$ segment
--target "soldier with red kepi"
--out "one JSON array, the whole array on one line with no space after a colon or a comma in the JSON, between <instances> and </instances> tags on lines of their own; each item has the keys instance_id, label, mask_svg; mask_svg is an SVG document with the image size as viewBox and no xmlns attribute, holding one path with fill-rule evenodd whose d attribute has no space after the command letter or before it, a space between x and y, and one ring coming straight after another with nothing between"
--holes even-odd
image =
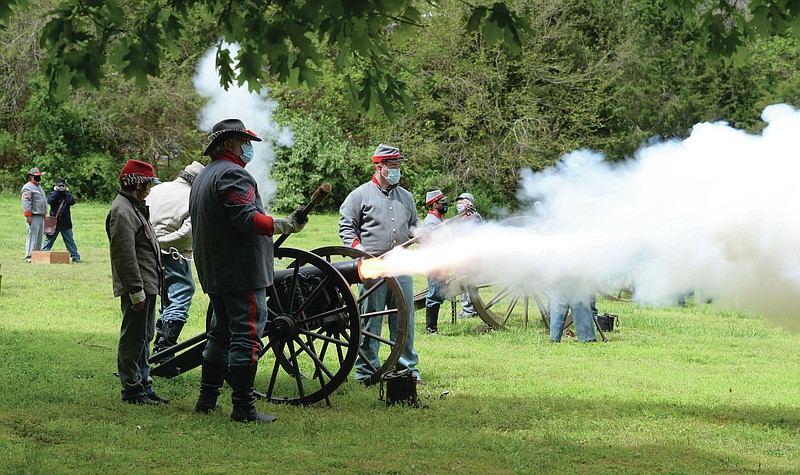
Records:
<instances>
[{"instance_id":1,"label":"soldier with red kepi","mask_svg":"<svg viewBox=\"0 0 800 475\"><path fill-rule=\"evenodd\" d=\"M410 192L398 185L400 177L400 165L403 159L398 148L380 143L372 158L374 171L371 181L363 184L349 194L340 207L339 234L345 246L361 250L375 256L381 255L419 234L418 219L414 200ZM423 384L417 364L419 359L414 344L414 326L413 281L411 276L398 276L397 280L401 287L405 302L395 302L386 285L380 287L362 302L360 312L365 314L405 305L409 314L409 327L405 345L397 364L398 370L411 370L418 384ZM379 342L373 339L362 338L359 357L356 362L355 376L358 381L366 381L379 366ZM362 318L362 328L380 336L383 317ZM398 328L398 317L396 312L389 315L390 338L395 341ZM360 294L365 291L363 284L359 284ZM366 355L368 362L361 357L361 353Z\"/></svg>"},{"instance_id":2,"label":"soldier with red kepi","mask_svg":"<svg viewBox=\"0 0 800 475\"><path fill-rule=\"evenodd\" d=\"M267 288L273 284L274 262L273 235L295 233L302 230L308 219L297 209L286 218L274 218L265 214L255 180L244 167L253 157L252 141L262 141L255 133L247 129L240 119L227 119L214 124L205 153L212 160L195 179L189 197L195 266L203 291L208 294L214 310L203 355L200 395L195 407L197 413L207 413L217 408L217 399L226 376L232 388L232 421L274 422L275 416L258 413L255 407L254 382L260 353L263 348L261 337L267 320Z\"/></svg>"},{"instance_id":3,"label":"soldier with red kepi","mask_svg":"<svg viewBox=\"0 0 800 475\"><path fill-rule=\"evenodd\" d=\"M444 301L445 297L441 294L445 283L432 275L428 275L428 292L426 298L426 321L425 334L430 335L446 336L438 331L438 322L440 306ZM428 228L432 230L442 224L444 215L448 212L447 198L442 191L437 189L427 193L425 203L428 210L428 213L423 222L423 227Z\"/></svg>"}]
</instances>

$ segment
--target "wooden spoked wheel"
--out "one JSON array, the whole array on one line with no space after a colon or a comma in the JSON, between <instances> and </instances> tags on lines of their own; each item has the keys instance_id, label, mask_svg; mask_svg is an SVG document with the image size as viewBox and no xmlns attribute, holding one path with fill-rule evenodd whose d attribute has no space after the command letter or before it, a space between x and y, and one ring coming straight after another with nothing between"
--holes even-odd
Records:
<instances>
[{"instance_id":1,"label":"wooden spoked wheel","mask_svg":"<svg viewBox=\"0 0 800 475\"><path fill-rule=\"evenodd\" d=\"M260 358L259 372L256 381L257 395L274 403L309 405L324 399L330 405L329 395L346 380L353 368L357 357L360 334L360 320L357 304L346 279L323 258L307 251L280 247L275 250L275 283L268 290L268 319L263 338L265 343Z\"/></svg>"},{"instance_id":2,"label":"wooden spoked wheel","mask_svg":"<svg viewBox=\"0 0 800 475\"><path fill-rule=\"evenodd\" d=\"M481 280L481 276L477 275L467 279L467 284L470 300L481 319L493 330L511 327L518 327L527 328L531 321L541 319L549 329L549 303L547 286L542 283L522 289L518 282L504 281L491 281ZM530 222L530 217L512 217L500 222L500 224L510 226L524 226Z\"/></svg>"},{"instance_id":3,"label":"wooden spoked wheel","mask_svg":"<svg viewBox=\"0 0 800 475\"><path fill-rule=\"evenodd\" d=\"M394 368L403 350L408 332L410 318L409 311L403 304L396 308L388 308L381 311L360 315L362 323L371 318L384 318L381 335L370 333L363 330L363 324L361 334L362 341L375 341L379 343L379 357L382 362L378 368L367 362L373 374L363 382L369 385L379 382L382 375ZM367 297L380 288L385 286L394 298L394 302L405 302L401 287L396 279L392 277L385 277L371 280L364 292L360 292L357 283L351 283L351 290L360 308ZM332 246L315 249L311 252L330 262L347 259L372 258L369 254L355 249L342 246ZM392 314L397 314L398 328L394 339L390 338L388 326L388 317ZM359 347L359 353L363 361L367 360Z\"/></svg>"}]
</instances>

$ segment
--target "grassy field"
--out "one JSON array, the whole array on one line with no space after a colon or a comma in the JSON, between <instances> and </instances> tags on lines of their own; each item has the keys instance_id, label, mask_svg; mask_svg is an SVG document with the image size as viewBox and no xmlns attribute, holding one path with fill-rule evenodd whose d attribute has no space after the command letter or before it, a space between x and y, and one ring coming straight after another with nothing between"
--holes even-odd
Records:
<instances>
[{"instance_id":1,"label":"grassy field","mask_svg":"<svg viewBox=\"0 0 800 475\"><path fill-rule=\"evenodd\" d=\"M160 394L173 400L168 406L142 407L122 404L114 372L120 319L118 299L113 298L104 223L108 204L79 203L73 210L75 235L83 263L76 265L40 265L24 263L25 224L18 196L0 195L0 473L497 473L800 473L800 336L767 326L762 319L693 303L686 308L642 308L629 303L599 300L600 310L620 314L621 325L604 344L578 344L573 337L558 345L550 344L541 324L484 334L475 331L482 322L472 319L451 324L446 303L439 328L450 337L423 336L424 313L417 312L417 345L426 386L420 388L424 408L388 407L378 399L378 388L347 382L333 394L331 406L293 407L257 402L259 410L278 415L278 423L266 425L230 423L230 389L223 389L222 410L205 417L192 413L199 386L199 369L155 384ZM308 249L338 243L335 215L313 216L304 233L291 237L286 245ZM183 339L203 331L207 297L197 292ZM417 278L417 291L424 286L424 279ZM65 250L60 239L53 250Z\"/></svg>"}]
</instances>

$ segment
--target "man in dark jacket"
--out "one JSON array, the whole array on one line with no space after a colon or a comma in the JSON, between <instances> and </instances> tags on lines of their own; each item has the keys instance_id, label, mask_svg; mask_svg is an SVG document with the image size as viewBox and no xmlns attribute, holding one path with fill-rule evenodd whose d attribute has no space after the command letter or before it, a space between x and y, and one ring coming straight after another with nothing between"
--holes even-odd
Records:
<instances>
[{"instance_id":1,"label":"man in dark jacket","mask_svg":"<svg viewBox=\"0 0 800 475\"><path fill-rule=\"evenodd\" d=\"M154 169L150 164L130 159L123 168L119 176L121 188L109 211L106 221L106 230L109 242L114 293L121 301L122 321L118 347L117 363L119 376L122 384L122 401L136 404L150 404L169 403L167 399L161 398L153 391L149 363L149 345L154 335L156 298L160 291L163 280L160 260L161 252L155 233L149 221L149 212L144 203L154 179Z\"/></svg>"},{"instance_id":2,"label":"man in dark jacket","mask_svg":"<svg viewBox=\"0 0 800 475\"><path fill-rule=\"evenodd\" d=\"M50 206L50 216L58 216L56 229L54 234L46 237L42 250L47 251L51 250L59 233L61 234L65 245L69 253L73 263L80 263L80 256L74 239L70 208L76 203L75 199L69 190L64 179L58 179L54 188L48 195L47 199Z\"/></svg>"},{"instance_id":3,"label":"man in dark jacket","mask_svg":"<svg viewBox=\"0 0 800 475\"><path fill-rule=\"evenodd\" d=\"M261 339L267 318L267 288L273 284L274 264L273 235L299 232L308 220L295 211L286 219L273 218L265 214L255 180L244 167L253 157L252 141L262 141L255 133L246 129L241 120L228 118L214 125L205 154L213 159L195 180L189 198L195 266L203 291L208 294L214 310L203 355L200 395L194 411L204 413L214 410L226 373L233 392L231 420L245 422L274 422L276 417L256 412L253 385L259 357L264 345Z\"/></svg>"}]
</instances>

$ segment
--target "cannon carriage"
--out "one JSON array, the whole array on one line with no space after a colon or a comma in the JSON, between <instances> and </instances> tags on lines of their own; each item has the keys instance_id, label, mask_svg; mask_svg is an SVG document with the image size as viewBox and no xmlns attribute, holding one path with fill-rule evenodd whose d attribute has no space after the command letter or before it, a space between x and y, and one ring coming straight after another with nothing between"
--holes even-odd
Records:
<instances>
[{"instance_id":1,"label":"cannon carriage","mask_svg":"<svg viewBox=\"0 0 800 475\"><path fill-rule=\"evenodd\" d=\"M398 302L403 302L402 292L395 278L385 277L364 281L359 274L359 264L369 255L357 250L339 246L332 246L309 251L282 247L276 248L274 284L268 290L268 319L262 338L264 345L259 359L261 368L256 379L257 396L275 403L308 405L324 400L329 403L330 394L348 379L359 353L361 338L377 341L380 346L381 366L373 369L374 373L365 383L374 384L397 363L406 338L409 316L406 307L392 308L371 314L360 314L359 305L367 296L382 286L386 286ZM207 336L205 332L151 356L152 376L173 377L200 366ZM361 330L361 320L367 318L381 318L394 312L398 315L398 330L395 340ZM207 328L214 309L208 304ZM358 283L366 287L363 293L358 293Z\"/></svg>"}]
</instances>

